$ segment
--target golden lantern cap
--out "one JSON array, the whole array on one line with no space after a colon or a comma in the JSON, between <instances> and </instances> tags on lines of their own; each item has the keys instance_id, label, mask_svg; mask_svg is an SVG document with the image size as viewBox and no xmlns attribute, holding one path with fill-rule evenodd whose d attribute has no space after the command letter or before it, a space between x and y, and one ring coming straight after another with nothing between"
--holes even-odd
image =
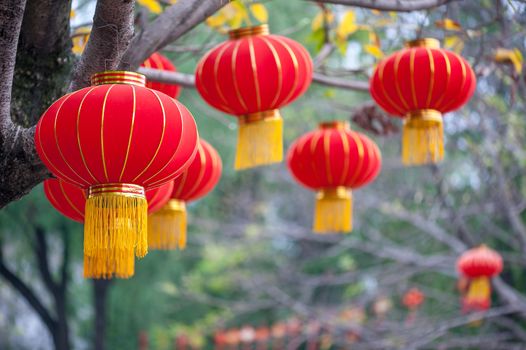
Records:
<instances>
[{"instance_id":1,"label":"golden lantern cap","mask_svg":"<svg viewBox=\"0 0 526 350\"><path fill-rule=\"evenodd\" d=\"M432 38L419 38L414 40L408 41L404 45L408 48L422 47L425 48L440 48L440 41L436 39Z\"/></svg>"},{"instance_id":2,"label":"golden lantern cap","mask_svg":"<svg viewBox=\"0 0 526 350\"><path fill-rule=\"evenodd\" d=\"M250 36L262 35L266 35L270 34L268 24L262 24L260 25L246 27L242 27L237 29L231 30L228 32L230 39L237 39Z\"/></svg>"},{"instance_id":3,"label":"golden lantern cap","mask_svg":"<svg viewBox=\"0 0 526 350\"><path fill-rule=\"evenodd\" d=\"M102 85L107 84L121 84L134 85L144 87L146 83L146 77L142 74L134 72L128 71L114 71L110 70L96 73L91 76L91 82L92 86Z\"/></svg>"},{"instance_id":4,"label":"golden lantern cap","mask_svg":"<svg viewBox=\"0 0 526 350\"><path fill-rule=\"evenodd\" d=\"M330 121L325 121L320 123L319 126L320 129L350 129L350 124L348 121L344 120L332 120Z\"/></svg>"}]
</instances>

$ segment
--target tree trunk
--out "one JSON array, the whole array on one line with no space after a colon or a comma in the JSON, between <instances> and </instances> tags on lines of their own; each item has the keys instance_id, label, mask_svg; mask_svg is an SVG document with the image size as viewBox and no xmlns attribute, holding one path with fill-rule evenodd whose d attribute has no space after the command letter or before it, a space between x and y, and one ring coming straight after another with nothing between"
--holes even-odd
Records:
<instances>
[{"instance_id":1,"label":"tree trunk","mask_svg":"<svg viewBox=\"0 0 526 350\"><path fill-rule=\"evenodd\" d=\"M57 321L53 330L52 331L54 344L56 350L67 350L71 349L71 346L69 336L69 328L67 320L66 299L64 296L61 298L56 300L56 305Z\"/></svg>"},{"instance_id":2,"label":"tree trunk","mask_svg":"<svg viewBox=\"0 0 526 350\"><path fill-rule=\"evenodd\" d=\"M93 280L93 293L95 313L94 318L94 345L93 350L105 350L105 334L107 317L106 311L107 297L107 293L111 284L111 280Z\"/></svg>"}]
</instances>

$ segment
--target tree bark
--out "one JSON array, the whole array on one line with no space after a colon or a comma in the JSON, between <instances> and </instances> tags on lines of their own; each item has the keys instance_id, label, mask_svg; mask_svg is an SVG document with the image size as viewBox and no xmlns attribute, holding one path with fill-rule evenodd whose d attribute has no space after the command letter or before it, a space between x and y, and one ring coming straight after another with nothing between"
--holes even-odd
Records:
<instances>
[{"instance_id":1,"label":"tree bark","mask_svg":"<svg viewBox=\"0 0 526 350\"><path fill-rule=\"evenodd\" d=\"M168 8L152 22L147 25L142 32L137 33L128 47L122 58L119 69L137 69L141 63L153 53L179 38L221 8L230 2L230 0L181 0Z\"/></svg>"},{"instance_id":2,"label":"tree bark","mask_svg":"<svg viewBox=\"0 0 526 350\"><path fill-rule=\"evenodd\" d=\"M107 319L107 314L106 310L107 304L107 297L109 288L111 285L111 280L93 280L93 292L94 318L94 333L93 340L94 338L93 350L104 350L105 348L106 327Z\"/></svg>"}]
</instances>

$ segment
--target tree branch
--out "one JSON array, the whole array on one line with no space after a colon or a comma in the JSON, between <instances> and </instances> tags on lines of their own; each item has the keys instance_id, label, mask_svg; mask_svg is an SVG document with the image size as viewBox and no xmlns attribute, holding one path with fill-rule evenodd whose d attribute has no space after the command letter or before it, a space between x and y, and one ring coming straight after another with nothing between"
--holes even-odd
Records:
<instances>
[{"instance_id":1,"label":"tree branch","mask_svg":"<svg viewBox=\"0 0 526 350\"><path fill-rule=\"evenodd\" d=\"M100 71L116 69L120 61L123 54L128 48L134 32L133 24L134 16L134 0L126 0L116 2L112 0L98 0L95 11L92 30L88 42L80 60L74 71L70 89L76 90L89 85L89 80L92 74Z\"/></svg>"},{"instance_id":2,"label":"tree branch","mask_svg":"<svg viewBox=\"0 0 526 350\"><path fill-rule=\"evenodd\" d=\"M205 1L197 0L181 0L168 8L152 22L147 25L144 30L135 36L122 58L119 69L135 69L147 58L153 53L158 50L177 39L203 21L208 17L227 4L231 0L209 0Z\"/></svg>"},{"instance_id":3,"label":"tree branch","mask_svg":"<svg viewBox=\"0 0 526 350\"><path fill-rule=\"evenodd\" d=\"M47 241L45 237L45 233L42 227L36 226L34 230L35 232L36 244L34 248L36 257L37 257L38 267L43 281L47 288L56 299L57 293L57 285L53 279L49 266Z\"/></svg>"},{"instance_id":4,"label":"tree branch","mask_svg":"<svg viewBox=\"0 0 526 350\"><path fill-rule=\"evenodd\" d=\"M316 2L329 3L373 9L384 11L411 12L412 11L425 10L440 6L456 0L320 0Z\"/></svg>"},{"instance_id":5,"label":"tree branch","mask_svg":"<svg viewBox=\"0 0 526 350\"><path fill-rule=\"evenodd\" d=\"M192 74L188 74L179 72L171 72L154 69L151 68L139 67L138 72L145 75L148 80L165 83L176 84L186 87L195 88L195 78ZM364 81L355 81L326 76L319 73L314 73L313 77L313 81L322 85L345 89L366 92L369 88L369 84Z\"/></svg>"},{"instance_id":6,"label":"tree branch","mask_svg":"<svg viewBox=\"0 0 526 350\"><path fill-rule=\"evenodd\" d=\"M21 29L16 58L15 74L16 78L13 83L13 98L11 102L12 117L14 122L25 127L33 126L38 120L43 111L54 101L66 92L69 82L72 64L71 41L69 35L70 28L69 24L71 5L71 0L60 1L52 0L28 1L25 11Z\"/></svg>"},{"instance_id":7,"label":"tree branch","mask_svg":"<svg viewBox=\"0 0 526 350\"><path fill-rule=\"evenodd\" d=\"M25 0L0 0L0 98L0 146L3 147L7 146L5 142L8 134L12 128L12 123L10 115L10 111L11 95L16 55L19 36L25 8Z\"/></svg>"},{"instance_id":8,"label":"tree branch","mask_svg":"<svg viewBox=\"0 0 526 350\"><path fill-rule=\"evenodd\" d=\"M138 72L145 75L148 80L158 82L172 84L176 84L184 87L191 88L195 88L195 76L192 74L188 74L180 72L172 72L149 68L139 67Z\"/></svg>"},{"instance_id":9,"label":"tree branch","mask_svg":"<svg viewBox=\"0 0 526 350\"><path fill-rule=\"evenodd\" d=\"M8 281L24 298L37 313L51 333L55 326L56 322L51 316L48 310L47 310L31 288L27 285L10 270L5 264L3 259L3 255L0 248L0 275L2 275L6 281Z\"/></svg>"},{"instance_id":10,"label":"tree branch","mask_svg":"<svg viewBox=\"0 0 526 350\"><path fill-rule=\"evenodd\" d=\"M368 82L364 81L355 80L348 80L334 77L330 77L314 71L313 77L313 81L321 85L329 86L343 89L360 91L369 92L369 86Z\"/></svg>"}]
</instances>

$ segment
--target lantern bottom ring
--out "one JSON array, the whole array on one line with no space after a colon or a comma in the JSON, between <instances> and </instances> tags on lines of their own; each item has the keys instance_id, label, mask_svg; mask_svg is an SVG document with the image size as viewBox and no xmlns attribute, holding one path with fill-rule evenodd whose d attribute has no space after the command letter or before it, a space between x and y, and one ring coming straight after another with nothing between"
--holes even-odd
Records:
<instances>
[{"instance_id":1,"label":"lantern bottom ring","mask_svg":"<svg viewBox=\"0 0 526 350\"><path fill-rule=\"evenodd\" d=\"M100 184L94 185L89 187L88 192L88 198L104 194L113 194L125 196L145 198L145 191L144 187L135 184L117 183L108 183L104 184Z\"/></svg>"}]
</instances>

